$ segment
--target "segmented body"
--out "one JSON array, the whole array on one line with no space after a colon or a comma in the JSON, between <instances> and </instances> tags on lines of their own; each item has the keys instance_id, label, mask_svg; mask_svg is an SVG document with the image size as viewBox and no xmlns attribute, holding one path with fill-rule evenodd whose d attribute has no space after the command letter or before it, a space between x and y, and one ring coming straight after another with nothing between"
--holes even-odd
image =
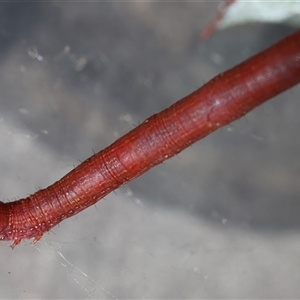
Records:
<instances>
[{"instance_id":1,"label":"segmented body","mask_svg":"<svg viewBox=\"0 0 300 300\"><path fill-rule=\"evenodd\" d=\"M226 125L239 118L257 106L294 85L300 82L300 30L266 50L216 77L200 88L163 111L150 117L137 127L119 139L110 146L89 158L57 182L45 189L40 190L27 198L8 203L0 202L0 240L13 240L13 247L26 238L33 238L35 242L40 239L42 235L64 219L72 216L95 203L112 191L142 174L154 166L175 155L190 145L221 127Z\"/></svg>"}]
</instances>

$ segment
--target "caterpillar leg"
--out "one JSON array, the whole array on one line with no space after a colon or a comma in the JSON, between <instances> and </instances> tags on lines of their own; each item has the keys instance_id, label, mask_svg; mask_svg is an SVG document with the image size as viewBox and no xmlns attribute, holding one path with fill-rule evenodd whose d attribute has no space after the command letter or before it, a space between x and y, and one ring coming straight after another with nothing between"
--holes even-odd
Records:
<instances>
[{"instance_id":1,"label":"caterpillar leg","mask_svg":"<svg viewBox=\"0 0 300 300\"><path fill-rule=\"evenodd\" d=\"M23 239L14 239L14 241L12 245L10 246L13 250L14 248L14 247L18 245L21 241Z\"/></svg>"},{"instance_id":2,"label":"caterpillar leg","mask_svg":"<svg viewBox=\"0 0 300 300\"><path fill-rule=\"evenodd\" d=\"M43 234L41 234L39 235L35 237L34 236L33 243L34 244L40 240L42 238Z\"/></svg>"}]
</instances>

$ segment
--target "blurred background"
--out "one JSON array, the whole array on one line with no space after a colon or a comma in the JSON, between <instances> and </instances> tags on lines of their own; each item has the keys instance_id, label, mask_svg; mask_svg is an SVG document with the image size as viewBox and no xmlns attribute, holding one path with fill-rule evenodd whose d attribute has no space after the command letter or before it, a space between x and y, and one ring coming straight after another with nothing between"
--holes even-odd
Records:
<instances>
[{"instance_id":1,"label":"blurred background","mask_svg":"<svg viewBox=\"0 0 300 300\"><path fill-rule=\"evenodd\" d=\"M108 196L97 204L56 227L34 246L27 240L12 250L9 242L1 242L0 298L106 298L110 299L139 298L300 298L299 273L300 223L300 175L299 102L300 88L296 87L255 110L240 120L212 134L183 152ZM219 2L82 2L0 3L0 127L1 201L5 202L24 197L51 184L89 156L107 146L151 115L169 106L218 74L260 51L296 29L280 25L248 24L218 32L205 42L200 40L200 32L216 13Z\"/></svg>"}]
</instances>

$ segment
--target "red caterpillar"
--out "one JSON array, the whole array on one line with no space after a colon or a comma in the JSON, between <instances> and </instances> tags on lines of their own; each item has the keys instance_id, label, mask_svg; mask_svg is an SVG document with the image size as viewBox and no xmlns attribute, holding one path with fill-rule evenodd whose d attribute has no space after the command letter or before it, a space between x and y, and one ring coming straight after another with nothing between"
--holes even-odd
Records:
<instances>
[{"instance_id":1,"label":"red caterpillar","mask_svg":"<svg viewBox=\"0 0 300 300\"><path fill-rule=\"evenodd\" d=\"M63 220L74 215L95 203L112 191L145 172L154 166L173 156L200 139L219 128L239 118L257 106L294 85L300 82L300 30L266 50L239 65L216 77L200 88L163 111L150 117L137 127L119 139L110 146L89 158L57 182L45 189L40 190L27 198L8 203L0 202L0 240L13 240L12 247L16 246L24 238L34 238L34 242L38 241L42 235Z\"/></svg>"}]
</instances>

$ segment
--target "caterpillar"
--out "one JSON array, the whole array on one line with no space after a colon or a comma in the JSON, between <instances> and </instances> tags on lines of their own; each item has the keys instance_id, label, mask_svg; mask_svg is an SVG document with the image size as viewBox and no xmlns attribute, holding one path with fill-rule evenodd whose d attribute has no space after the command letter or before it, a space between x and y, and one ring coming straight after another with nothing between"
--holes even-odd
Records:
<instances>
[{"instance_id":1,"label":"caterpillar","mask_svg":"<svg viewBox=\"0 0 300 300\"><path fill-rule=\"evenodd\" d=\"M12 248L19 244L23 239L32 239L36 242L48 231L63 220L76 214L95 203L112 191L144 173L151 168L174 156L192 144L218 129L243 116L254 108L280 93L300 82L300 30L269 48L227 71L217 76L198 89L161 112L150 117L141 124L117 140L107 148L93 155L59 180L45 189L40 190L26 198L6 203L0 201L0 241L13 240Z\"/></svg>"}]
</instances>

